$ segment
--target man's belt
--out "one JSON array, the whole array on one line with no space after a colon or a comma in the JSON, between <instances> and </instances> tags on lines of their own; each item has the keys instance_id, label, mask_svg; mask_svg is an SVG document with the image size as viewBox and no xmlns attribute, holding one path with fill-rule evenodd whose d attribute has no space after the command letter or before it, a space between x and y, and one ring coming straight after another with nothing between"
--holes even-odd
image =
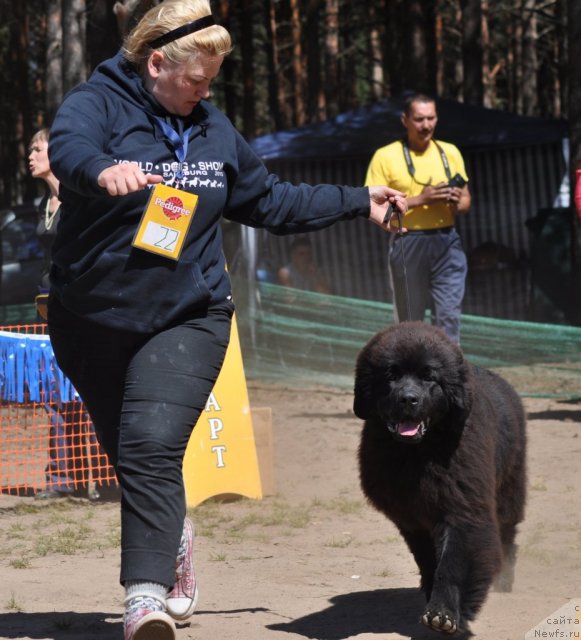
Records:
<instances>
[{"instance_id":1,"label":"man's belt","mask_svg":"<svg viewBox=\"0 0 581 640\"><path fill-rule=\"evenodd\" d=\"M405 235L413 234L416 235L431 235L441 233L446 234L450 232L455 229L455 226L447 226L449 227L444 227L428 229L409 229Z\"/></svg>"}]
</instances>

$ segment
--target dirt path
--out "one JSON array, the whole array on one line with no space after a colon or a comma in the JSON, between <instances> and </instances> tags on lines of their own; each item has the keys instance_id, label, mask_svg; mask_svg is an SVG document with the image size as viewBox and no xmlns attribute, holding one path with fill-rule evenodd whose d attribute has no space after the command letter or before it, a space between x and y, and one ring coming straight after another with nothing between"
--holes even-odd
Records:
<instances>
[{"instance_id":1,"label":"dirt path","mask_svg":"<svg viewBox=\"0 0 581 640\"><path fill-rule=\"evenodd\" d=\"M196 546L200 596L198 613L178 632L178 640L289 640L311 638L321 640L434 639L440 637L417 623L423 603L414 562L393 526L364 502L358 483L356 460L360 423L351 412L351 393L322 389L300 390L251 383L249 389L252 407L272 407L277 495L259 501L239 500L223 504L207 503L192 512L199 532ZM118 504L80 501L40 506L29 499L1 496L0 505L0 639L121 640L122 591L118 584ZM510 594L491 594L472 630L480 640L516 640L571 599L581 597L581 491L579 464L581 449L581 403L527 398L529 449L529 496L527 516L519 535L520 552L514 592Z\"/></svg>"}]
</instances>

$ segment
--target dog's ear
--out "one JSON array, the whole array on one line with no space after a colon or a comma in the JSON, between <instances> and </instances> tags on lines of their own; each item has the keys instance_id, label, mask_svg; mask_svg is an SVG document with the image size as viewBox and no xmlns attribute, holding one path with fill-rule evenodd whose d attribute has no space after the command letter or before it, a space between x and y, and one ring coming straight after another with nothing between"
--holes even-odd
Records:
<instances>
[{"instance_id":1,"label":"dog's ear","mask_svg":"<svg viewBox=\"0 0 581 640\"><path fill-rule=\"evenodd\" d=\"M464 359L462 363L453 379L447 378L444 392L447 398L449 405L449 417L452 424L460 429L463 427L472 409L473 397L473 377L470 367Z\"/></svg>"},{"instance_id":2,"label":"dog's ear","mask_svg":"<svg viewBox=\"0 0 581 640\"><path fill-rule=\"evenodd\" d=\"M353 410L356 416L361 419L365 420L371 417L373 406L373 388L374 378L372 370L360 357L357 362L355 373L354 396Z\"/></svg>"}]
</instances>

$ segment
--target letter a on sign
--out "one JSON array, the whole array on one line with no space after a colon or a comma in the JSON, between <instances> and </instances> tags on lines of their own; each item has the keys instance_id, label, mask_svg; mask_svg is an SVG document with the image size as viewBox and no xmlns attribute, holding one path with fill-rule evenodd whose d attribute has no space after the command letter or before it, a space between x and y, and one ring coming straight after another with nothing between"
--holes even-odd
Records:
<instances>
[{"instance_id":1,"label":"letter a on sign","mask_svg":"<svg viewBox=\"0 0 581 640\"><path fill-rule=\"evenodd\" d=\"M210 497L225 494L237 494L256 499L262 499L262 488L247 389L235 316L232 325L230 341L223 366L212 393L194 429L186 451L183 468L187 505L192 508Z\"/></svg>"}]
</instances>

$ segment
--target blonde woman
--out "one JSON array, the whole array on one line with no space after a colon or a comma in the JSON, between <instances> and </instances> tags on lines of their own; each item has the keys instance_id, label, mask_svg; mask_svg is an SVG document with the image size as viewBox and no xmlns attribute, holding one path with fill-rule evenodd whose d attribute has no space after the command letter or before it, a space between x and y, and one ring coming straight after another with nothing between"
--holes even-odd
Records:
<instances>
[{"instance_id":1,"label":"blonde woman","mask_svg":"<svg viewBox=\"0 0 581 640\"><path fill-rule=\"evenodd\" d=\"M228 119L208 101L210 88L232 46L228 32L214 21L208 0L167 0L148 11L127 38L119 55L101 64L87 82L66 97L53 123L49 152L52 168L61 183L62 217L54 247L48 315L50 335L59 364L83 397L101 442L116 470L121 488L122 535L121 582L125 588L125 640L174 639L176 620L184 620L193 614L198 596L192 556L193 528L186 515L182 462L190 433L205 405L221 367L229 339L234 304L222 249L221 218L281 233L313 231L343 220L364 217L391 231L391 217L384 222L390 204L405 212L403 195L387 187L292 186L269 174Z\"/></svg>"},{"instance_id":2,"label":"blonde woman","mask_svg":"<svg viewBox=\"0 0 581 640\"><path fill-rule=\"evenodd\" d=\"M60 211L60 201L58 195L59 183L51 169L48 156L49 128L43 128L34 134L30 142L28 159L31 176L44 181L46 186L46 191L39 205L39 221L37 227L37 233L45 254L45 263L39 285L41 292L47 291L49 287L50 251L56 232Z\"/></svg>"},{"instance_id":3,"label":"blonde woman","mask_svg":"<svg viewBox=\"0 0 581 640\"><path fill-rule=\"evenodd\" d=\"M86 422L86 413L80 399L63 401L57 397L51 397L45 404L50 423L49 436L49 460L46 470L46 486L35 494L35 499L42 500L64 498L75 495L74 440L81 438L81 423ZM44 180L46 187L45 194L39 204L39 217L37 227L37 234L45 255L45 262L39 283L39 294L36 299L37 309L42 320L46 320L46 299L50 284L49 278L51 249L60 215L59 184L51 169L48 156L49 128L43 128L33 135L29 145L29 169L32 177ZM89 500L98 500L101 494L92 487L87 493ZM92 446L97 444L91 425L88 437Z\"/></svg>"}]
</instances>

